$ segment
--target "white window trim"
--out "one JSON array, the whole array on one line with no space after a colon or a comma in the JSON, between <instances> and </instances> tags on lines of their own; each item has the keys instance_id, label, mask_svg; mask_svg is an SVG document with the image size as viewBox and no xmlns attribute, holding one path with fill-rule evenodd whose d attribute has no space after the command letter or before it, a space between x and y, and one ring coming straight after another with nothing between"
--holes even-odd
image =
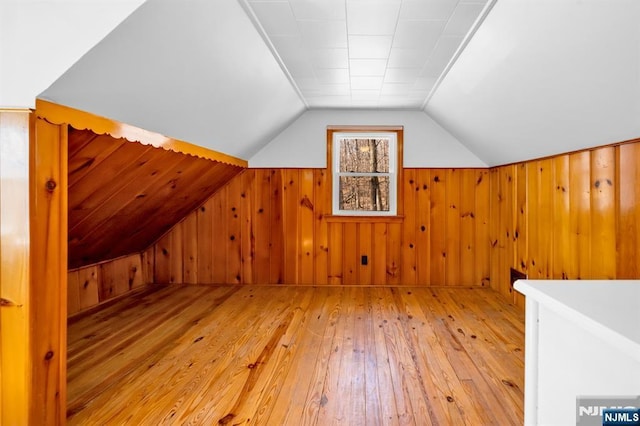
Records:
<instances>
[{"instance_id":1,"label":"white window trim","mask_svg":"<svg viewBox=\"0 0 640 426\"><path fill-rule=\"evenodd\" d=\"M333 132L332 149L332 214L338 216L382 216L384 217L397 215L398 181L398 160L397 162L398 151L397 132L375 131L373 132ZM375 211L343 210L339 208L339 188L340 176L356 176L360 175L369 176L369 173L340 173L340 166L339 141L346 138L375 139L384 138L389 140L389 172L376 174L380 176L389 176L389 211Z\"/></svg>"}]
</instances>

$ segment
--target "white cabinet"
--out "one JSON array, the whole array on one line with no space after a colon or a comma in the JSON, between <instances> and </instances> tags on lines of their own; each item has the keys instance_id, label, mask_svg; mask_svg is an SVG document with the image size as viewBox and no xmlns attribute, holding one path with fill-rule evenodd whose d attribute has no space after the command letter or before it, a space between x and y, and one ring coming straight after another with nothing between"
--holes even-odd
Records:
<instances>
[{"instance_id":1,"label":"white cabinet","mask_svg":"<svg viewBox=\"0 0 640 426\"><path fill-rule=\"evenodd\" d=\"M576 396L640 396L640 281L550 281L519 280L514 288L526 296L525 375L525 425L576 425Z\"/></svg>"}]
</instances>

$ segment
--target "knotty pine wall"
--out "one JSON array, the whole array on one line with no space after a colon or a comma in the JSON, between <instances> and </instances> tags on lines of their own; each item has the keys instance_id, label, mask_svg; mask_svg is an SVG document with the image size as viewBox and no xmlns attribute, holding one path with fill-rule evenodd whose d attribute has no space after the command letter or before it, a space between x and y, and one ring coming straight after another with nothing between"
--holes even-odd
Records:
<instances>
[{"instance_id":1,"label":"knotty pine wall","mask_svg":"<svg viewBox=\"0 0 640 426\"><path fill-rule=\"evenodd\" d=\"M329 218L331 189L324 169L249 169L236 177L193 213L188 216L155 244L154 278L156 283L233 283L343 285L489 285L489 171L482 169L405 169L403 182L404 196L404 221L367 220L343 221ZM362 255L368 256L368 266L361 265Z\"/></svg>"},{"instance_id":2,"label":"knotty pine wall","mask_svg":"<svg viewBox=\"0 0 640 426\"><path fill-rule=\"evenodd\" d=\"M491 192L490 198L491 212L490 238L491 242L491 287L523 306L523 297L510 289L509 268L513 267L528 274L530 279L591 279L640 278L640 141L562 155L551 158L494 168L490 170Z\"/></svg>"},{"instance_id":3,"label":"knotty pine wall","mask_svg":"<svg viewBox=\"0 0 640 426\"><path fill-rule=\"evenodd\" d=\"M640 141L488 169L404 169L404 221L338 221L326 217L330 212L330 189L325 169L248 169L233 179L144 252L96 265L69 271L69 313L77 312L147 283L271 283L334 285L488 285L521 307L525 300L510 288L509 269L513 267L534 279L575 279L640 278L640 188ZM368 266L360 265L361 255L368 255Z\"/></svg>"},{"instance_id":4,"label":"knotty pine wall","mask_svg":"<svg viewBox=\"0 0 640 426\"><path fill-rule=\"evenodd\" d=\"M67 307L68 315L72 315L134 290L140 287L153 282L151 264L148 258L149 252L144 252L122 257L110 261L69 270L68 275Z\"/></svg>"}]
</instances>

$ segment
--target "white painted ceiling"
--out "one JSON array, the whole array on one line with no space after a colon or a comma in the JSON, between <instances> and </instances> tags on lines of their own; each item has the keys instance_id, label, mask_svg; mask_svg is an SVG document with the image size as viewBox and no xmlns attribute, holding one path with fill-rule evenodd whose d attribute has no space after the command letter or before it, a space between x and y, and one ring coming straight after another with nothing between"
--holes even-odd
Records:
<instances>
[{"instance_id":1,"label":"white painted ceiling","mask_svg":"<svg viewBox=\"0 0 640 426\"><path fill-rule=\"evenodd\" d=\"M640 0L499 0L442 81L427 105L425 111L489 165L504 164L613 143L640 137Z\"/></svg>"},{"instance_id":2,"label":"white painted ceiling","mask_svg":"<svg viewBox=\"0 0 640 426\"><path fill-rule=\"evenodd\" d=\"M421 108L431 90L485 6L486 0L244 0L240 0L290 75L310 108L372 107L387 108Z\"/></svg>"},{"instance_id":3,"label":"white painted ceiling","mask_svg":"<svg viewBox=\"0 0 640 426\"><path fill-rule=\"evenodd\" d=\"M145 0L0 0L0 107L34 108L36 96L50 85L83 55L117 26L133 11L142 4Z\"/></svg>"},{"instance_id":4,"label":"white painted ceiling","mask_svg":"<svg viewBox=\"0 0 640 426\"><path fill-rule=\"evenodd\" d=\"M40 97L250 160L306 111L316 109L409 110L426 112L447 134L464 145L486 165L499 165L640 137L640 0L500 0L487 4L482 0L219 0L148 0L42 93ZM480 23L471 37L465 35L474 23ZM299 121L295 132L304 135ZM0 63L0 79L6 66Z\"/></svg>"}]
</instances>

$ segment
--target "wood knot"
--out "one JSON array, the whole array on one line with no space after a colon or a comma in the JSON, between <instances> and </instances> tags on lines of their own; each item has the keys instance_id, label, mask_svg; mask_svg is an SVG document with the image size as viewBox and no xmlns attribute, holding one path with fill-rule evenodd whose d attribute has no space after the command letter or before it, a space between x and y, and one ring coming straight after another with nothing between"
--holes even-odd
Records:
<instances>
[{"instance_id":1,"label":"wood knot","mask_svg":"<svg viewBox=\"0 0 640 426\"><path fill-rule=\"evenodd\" d=\"M451 396L447 396L446 398L449 403L454 402L454 398Z\"/></svg>"},{"instance_id":2,"label":"wood knot","mask_svg":"<svg viewBox=\"0 0 640 426\"><path fill-rule=\"evenodd\" d=\"M504 385L514 388L517 388L517 386L511 381L507 379L503 379L501 380Z\"/></svg>"},{"instance_id":3,"label":"wood knot","mask_svg":"<svg viewBox=\"0 0 640 426\"><path fill-rule=\"evenodd\" d=\"M54 353L53 351L49 351L45 354L45 358L44 356L45 361L49 361L54 357Z\"/></svg>"},{"instance_id":4,"label":"wood knot","mask_svg":"<svg viewBox=\"0 0 640 426\"><path fill-rule=\"evenodd\" d=\"M47 191L49 192L53 192L57 186L56 182L54 180L50 179L46 182L45 186Z\"/></svg>"},{"instance_id":5,"label":"wood knot","mask_svg":"<svg viewBox=\"0 0 640 426\"><path fill-rule=\"evenodd\" d=\"M0 298L0 306L15 306L15 303L12 301L4 298Z\"/></svg>"},{"instance_id":6,"label":"wood knot","mask_svg":"<svg viewBox=\"0 0 640 426\"><path fill-rule=\"evenodd\" d=\"M221 425L225 425L231 422L235 416L233 413L229 413L218 421L218 424Z\"/></svg>"}]
</instances>

